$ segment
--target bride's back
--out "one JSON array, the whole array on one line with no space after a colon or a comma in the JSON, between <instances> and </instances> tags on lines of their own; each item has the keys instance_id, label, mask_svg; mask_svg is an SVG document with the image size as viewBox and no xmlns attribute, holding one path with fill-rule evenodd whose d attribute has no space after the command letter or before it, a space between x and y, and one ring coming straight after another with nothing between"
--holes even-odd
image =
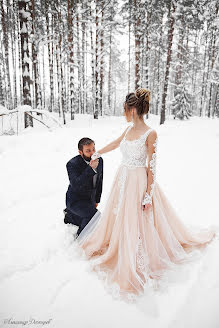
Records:
<instances>
[{"instance_id":1,"label":"bride's back","mask_svg":"<svg viewBox=\"0 0 219 328\"><path fill-rule=\"evenodd\" d=\"M146 167L147 149L145 142L149 133L154 129L149 129L143 134L138 138L134 140L127 140L126 137L131 128L131 125L127 130L125 135L121 143L120 144L120 149L122 153L123 157L122 162L123 165L135 167Z\"/></svg>"}]
</instances>

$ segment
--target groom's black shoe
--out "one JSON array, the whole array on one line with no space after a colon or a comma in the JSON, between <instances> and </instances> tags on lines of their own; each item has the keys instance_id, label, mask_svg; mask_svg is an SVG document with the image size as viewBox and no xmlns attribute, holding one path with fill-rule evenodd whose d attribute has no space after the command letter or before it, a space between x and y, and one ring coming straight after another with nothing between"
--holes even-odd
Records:
<instances>
[{"instance_id":1,"label":"groom's black shoe","mask_svg":"<svg viewBox=\"0 0 219 328\"><path fill-rule=\"evenodd\" d=\"M69 219L68 214L66 209L64 209L63 212L65 216L64 218L64 222L65 224L72 223Z\"/></svg>"}]
</instances>

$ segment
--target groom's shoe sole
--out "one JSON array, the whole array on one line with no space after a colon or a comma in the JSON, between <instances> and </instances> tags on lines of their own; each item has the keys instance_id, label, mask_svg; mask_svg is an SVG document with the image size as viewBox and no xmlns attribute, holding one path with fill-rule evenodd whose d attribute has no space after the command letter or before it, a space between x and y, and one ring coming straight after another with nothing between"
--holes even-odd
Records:
<instances>
[{"instance_id":1,"label":"groom's shoe sole","mask_svg":"<svg viewBox=\"0 0 219 328\"><path fill-rule=\"evenodd\" d=\"M72 222L67 221L69 220L64 219L64 223L66 224L70 224Z\"/></svg>"},{"instance_id":2,"label":"groom's shoe sole","mask_svg":"<svg viewBox=\"0 0 219 328\"><path fill-rule=\"evenodd\" d=\"M64 208L63 212L65 216L64 219L64 223L66 224L70 223L67 218L67 210L65 209Z\"/></svg>"},{"instance_id":3,"label":"groom's shoe sole","mask_svg":"<svg viewBox=\"0 0 219 328\"><path fill-rule=\"evenodd\" d=\"M67 214L66 212L64 219L64 223L67 224L72 224L71 220L70 222L67 216Z\"/></svg>"}]
</instances>

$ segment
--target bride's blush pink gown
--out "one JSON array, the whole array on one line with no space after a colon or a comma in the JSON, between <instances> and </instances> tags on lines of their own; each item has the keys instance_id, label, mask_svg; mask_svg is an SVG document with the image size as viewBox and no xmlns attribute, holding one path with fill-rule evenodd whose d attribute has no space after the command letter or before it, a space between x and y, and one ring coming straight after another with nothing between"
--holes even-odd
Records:
<instances>
[{"instance_id":1,"label":"bride's blush pink gown","mask_svg":"<svg viewBox=\"0 0 219 328\"><path fill-rule=\"evenodd\" d=\"M138 139L132 141L126 140L126 135L120 144L120 148L123 156L122 162L115 175L111 190L103 212L98 211L83 230L76 240L86 257L91 263L92 269L102 276L108 286L113 286L112 291L116 290L121 297L129 298L144 294L144 287L149 281L159 279L167 269L179 263L186 262L189 258L190 252L196 248L201 248L212 240L216 232L212 229L201 230L197 232L191 232L182 222L156 180L157 137L154 147L153 153L149 154L145 141L152 129L150 129ZM153 166L153 180L151 186L152 206L148 209L143 211L142 204L148 184L147 163Z\"/></svg>"}]
</instances>

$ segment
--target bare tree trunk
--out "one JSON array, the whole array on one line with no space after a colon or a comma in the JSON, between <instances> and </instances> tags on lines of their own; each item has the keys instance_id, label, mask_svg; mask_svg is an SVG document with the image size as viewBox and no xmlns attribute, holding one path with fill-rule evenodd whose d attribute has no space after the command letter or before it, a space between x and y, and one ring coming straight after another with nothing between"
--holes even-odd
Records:
<instances>
[{"instance_id":1,"label":"bare tree trunk","mask_svg":"<svg viewBox=\"0 0 219 328\"><path fill-rule=\"evenodd\" d=\"M16 53L17 55L16 48L16 30L15 32L16 24L16 19L14 20L11 38L12 57L13 71L13 108L16 108L18 104L17 85L17 69L16 64L17 60ZM17 15L17 6L14 0L13 1L13 8L15 19Z\"/></svg>"},{"instance_id":2,"label":"bare tree trunk","mask_svg":"<svg viewBox=\"0 0 219 328\"><path fill-rule=\"evenodd\" d=\"M75 93L74 88L75 90L74 79L74 52L73 33L73 16L74 0L68 0L68 39L69 53L69 57L70 83L69 87L70 91L70 104L71 120L74 120L75 108Z\"/></svg>"},{"instance_id":3,"label":"bare tree trunk","mask_svg":"<svg viewBox=\"0 0 219 328\"><path fill-rule=\"evenodd\" d=\"M96 28L96 43L95 52L96 56L95 65L95 106L94 119L98 119L99 109L99 59L99 32L100 34L99 27L99 19L98 17L99 13L98 0L96 0L96 16L95 20Z\"/></svg>"},{"instance_id":4,"label":"bare tree trunk","mask_svg":"<svg viewBox=\"0 0 219 328\"><path fill-rule=\"evenodd\" d=\"M56 45L56 49L55 53L56 57L56 62L57 78L57 83L58 99L58 105L59 117L61 117L61 101L60 103L61 95L61 90L60 92L61 87L60 85L61 81L59 80L61 80L60 71L60 62L59 47L57 43Z\"/></svg>"},{"instance_id":5,"label":"bare tree trunk","mask_svg":"<svg viewBox=\"0 0 219 328\"><path fill-rule=\"evenodd\" d=\"M219 86L217 83L216 88L215 101L214 103L212 115L214 119L216 113L217 117L219 117Z\"/></svg>"},{"instance_id":6,"label":"bare tree trunk","mask_svg":"<svg viewBox=\"0 0 219 328\"><path fill-rule=\"evenodd\" d=\"M0 104L3 106L5 106L5 95L4 93L2 81L3 81L1 70L1 65L0 67Z\"/></svg>"},{"instance_id":7,"label":"bare tree trunk","mask_svg":"<svg viewBox=\"0 0 219 328\"><path fill-rule=\"evenodd\" d=\"M206 86L206 66L207 50L208 49L207 42L207 33L206 36L205 46L204 57L204 66L203 70L202 85L201 100L200 113L200 117L201 117L203 113L204 99L204 94Z\"/></svg>"},{"instance_id":8,"label":"bare tree trunk","mask_svg":"<svg viewBox=\"0 0 219 328\"><path fill-rule=\"evenodd\" d=\"M6 96L5 79L5 64L4 57L2 54L0 57L0 104L4 106L6 106L6 101L7 103ZM0 31L0 48L2 51L3 54L3 46L4 48L3 41L3 32L1 28ZM1 22L3 21L2 14L3 16L3 11L1 7L0 14ZM2 119L2 132L3 130L3 117ZM2 3L3 5L3 2Z\"/></svg>"},{"instance_id":9,"label":"bare tree trunk","mask_svg":"<svg viewBox=\"0 0 219 328\"><path fill-rule=\"evenodd\" d=\"M112 100L112 24L110 27L109 44L109 63L108 80L108 107L110 111L112 104L111 98Z\"/></svg>"},{"instance_id":10,"label":"bare tree trunk","mask_svg":"<svg viewBox=\"0 0 219 328\"><path fill-rule=\"evenodd\" d=\"M182 69L183 69L182 65L184 49L183 44L184 40L184 36L185 30L183 14L181 12L179 15L178 23L178 27L179 33L178 31L179 38L177 48L177 60L176 71L175 82L178 86L179 85L182 83ZM181 10L181 6L180 9L178 10Z\"/></svg>"},{"instance_id":11,"label":"bare tree trunk","mask_svg":"<svg viewBox=\"0 0 219 328\"><path fill-rule=\"evenodd\" d=\"M131 10L132 0L129 0L129 30L128 35L129 39L128 48L128 93L130 92L130 88L131 72L131 16L132 18ZM112 29L110 32L112 33Z\"/></svg>"},{"instance_id":12,"label":"bare tree trunk","mask_svg":"<svg viewBox=\"0 0 219 328\"><path fill-rule=\"evenodd\" d=\"M54 111L55 103L55 98L54 81L54 63L55 59L54 52L54 36L53 39L51 43L51 56L49 64L50 76L50 96L51 100L50 101L51 111ZM51 26L51 30L53 36L54 34L54 14L52 14Z\"/></svg>"},{"instance_id":13,"label":"bare tree trunk","mask_svg":"<svg viewBox=\"0 0 219 328\"><path fill-rule=\"evenodd\" d=\"M135 31L134 29L135 36L135 88L137 89L140 85L140 25L141 23L138 10L139 6L139 0L134 0L135 8Z\"/></svg>"},{"instance_id":14,"label":"bare tree trunk","mask_svg":"<svg viewBox=\"0 0 219 328\"><path fill-rule=\"evenodd\" d=\"M85 112L88 113L88 69L87 71L88 63L88 30L86 27L85 32L85 84L84 89L85 89L84 93L85 99Z\"/></svg>"},{"instance_id":15,"label":"bare tree trunk","mask_svg":"<svg viewBox=\"0 0 219 328\"><path fill-rule=\"evenodd\" d=\"M42 99L42 104L43 108L46 108L46 80L45 65L45 48L43 44L43 49L42 53L43 57L43 61L42 70L43 70L42 77L43 81L42 83L43 87L42 90L43 88Z\"/></svg>"},{"instance_id":16,"label":"bare tree trunk","mask_svg":"<svg viewBox=\"0 0 219 328\"><path fill-rule=\"evenodd\" d=\"M94 42L93 37L92 24L90 27L90 31L91 47L91 61L92 77L92 113L94 116L95 108L95 67L94 50ZM92 19L92 11L90 8L90 16Z\"/></svg>"},{"instance_id":17,"label":"bare tree trunk","mask_svg":"<svg viewBox=\"0 0 219 328\"><path fill-rule=\"evenodd\" d=\"M210 109L210 90L211 84L209 80L210 73L211 69L211 60L212 56L213 42L213 32L212 30L208 52L208 65L207 72L206 85L204 97L206 99L206 103L208 100L206 111L207 109L207 115L210 119L211 114Z\"/></svg>"},{"instance_id":18,"label":"bare tree trunk","mask_svg":"<svg viewBox=\"0 0 219 328\"><path fill-rule=\"evenodd\" d=\"M62 55L62 27L59 34L58 52L59 58L59 67L60 73L59 71L60 81L60 85L59 83L60 89L59 87L60 94L59 92L60 98L60 108L63 118L63 123L66 124L65 111L65 106L64 89L64 77L63 72ZM58 19L60 27L62 26L61 12L61 8L58 13Z\"/></svg>"},{"instance_id":19,"label":"bare tree trunk","mask_svg":"<svg viewBox=\"0 0 219 328\"><path fill-rule=\"evenodd\" d=\"M33 71L34 91L34 100L33 102L35 106L33 106L37 108L41 107L41 98L39 80L38 60L38 48L36 44L35 25L35 0L31 0L31 4L32 24L32 55Z\"/></svg>"},{"instance_id":20,"label":"bare tree trunk","mask_svg":"<svg viewBox=\"0 0 219 328\"><path fill-rule=\"evenodd\" d=\"M12 109L12 97L11 86L10 77L9 58L9 38L8 27L9 25L7 12L4 10L8 8L8 3L5 7L4 4L4 0L2 0L1 3L2 24L3 35L4 53L5 66L6 92L6 101L8 109Z\"/></svg>"},{"instance_id":21,"label":"bare tree trunk","mask_svg":"<svg viewBox=\"0 0 219 328\"><path fill-rule=\"evenodd\" d=\"M23 91L23 104L32 106L31 105L30 83L30 68L29 63L30 61L28 43L29 40L28 35L28 18L30 14L28 10L28 0L18 0L19 15L20 23L21 48L22 69ZM25 128L29 126L33 126L33 118L25 114L24 116Z\"/></svg>"},{"instance_id":22,"label":"bare tree trunk","mask_svg":"<svg viewBox=\"0 0 219 328\"><path fill-rule=\"evenodd\" d=\"M50 27L49 12L48 3L46 3L46 26L48 45L48 53L49 67L49 71L50 89L50 96L49 111L52 112L54 108L54 92L53 69L53 61L52 48L53 40L51 43L51 34ZM52 19L53 22L53 17ZM51 15L53 16L53 14Z\"/></svg>"},{"instance_id":23,"label":"bare tree trunk","mask_svg":"<svg viewBox=\"0 0 219 328\"><path fill-rule=\"evenodd\" d=\"M21 37L19 29L18 30L17 34L18 44L17 42L18 50L18 59L19 71L19 100L20 104L22 102L23 88L22 71L22 67L21 44ZM17 19L16 21L18 27L20 23L19 19L19 15L17 15ZM18 12L19 11L18 6L18 4L16 4L17 8Z\"/></svg>"},{"instance_id":24,"label":"bare tree trunk","mask_svg":"<svg viewBox=\"0 0 219 328\"><path fill-rule=\"evenodd\" d=\"M100 42L100 57L101 55L100 64L100 100L99 98L100 104L100 114L102 117L103 113L103 74L104 60L104 30L103 26L104 16L104 3L102 0L101 5L101 13L102 11L101 20L101 25Z\"/></svg>"},{"instance_id":25,"label":"bare tree trunk","mask_svg":"<svg viewBox=\"0 0 219 328\"><path fill-rule=\"evenodd\" d=\"M148 57L149 51L149 23L151 16L151 11L150 13L148 9L146 13L147 15L147 17L145 27L145 31L146 47L144 47L144 51L145 61L144 60L145 69L143 70L143 74L142 78L144 81L145 86L148 88L149 86L149 68L148 70L149 62L149 55Z\"/></svg>"},{"instance_id":26,"label":"bare tree trunk","mask_svg":"<svg viewBox=\"0 0 219 328\"><path fill-rule=\"evenodd\" d=\"M169 72L172 55L172 44L174 29L174 16L173 16L175 12L175 5L173 1L171 0L169 6L169 16L170 24L168 34L168 52L167 59L165 76L164 83L164 88L162 98L162 107L160 120L160 124L164 124L165 120L166 104L166 100L168 87L169 81ZM172 8L172 12L171 14L171 10Z\"/></svg>"},{"instance_id":27,"label":"bare tree trunk","mask_svg":"<svg viewBox=\"0 0 219 328\"><path fill-rule=\"evenodd\" d=\"M82 46L81 63L82 61L81 70L82 80L81 95L81 99L82 113L85 113L85 96L84 92L85 88L85 16L83 12L83 11L85 7L86 3L84 5L82 1L82 21L81 25L82 29Z\"/></svg>"},{"instance_id":28,"label":"bare tree trunk","mask_svg":"<svg viewBox=\"0 0 219 328\"><path fill-rule=\"evenodd\" d=\"M212 49L211 62L211 66L210 71L212 71L214 65L215 59L215 52L216 38L215 31L213 28L212 35L213 40ZM214 83L210 82L210 93L209 97L208 112L208 116L209 118L211 114L211 110L213 109L213 103L212 94L213 84Z\"/></svg>"},{"instance_id":29,"label":"bare tree trunk","mask_svg":"<svg viewBox=\"0 0 219 328\"><path fill-rule=\"evenodd\" d=\"M80 45L80 41L79 24L79 15L78 11L80 7L78 5L77 10L76 22L77 30L77 56L78 74L78 113L81 113L82 111L82 94L81 83L82 85L81 78L81 60Z\"/></svg>"},{"instance_id":30,"label":"bare tree trunk","mask_svg":"<svg viewBox=\"0 0 219 328\"><path fill-rule=\"evenodd\" d=\"M196 85L197 69L197 65L195 65L195 64L197 60L197 55L198 51L197 50L198 46L197 41L198 36L198 32L196 29L195 33L194 50L193 54L194 58L193 57L192 74L192 89L193 87L192 94L194 95L192 101L192 112L194 111L196 102L195 96L196 92Z\"/></svg>"},{"instance_id":31,"label":"bare tree trunk","mask_svg":"<svg viewBox=\"0 0 219 328\"><path fill-rule=\"evenodd\" d=\"M159 41L158 50L157 71L157 93L156 106L155 113L157 116L159 112L160 98L161 100L160 90L161 88L160 83L160 72L161 54L161 47L163 35L163 16L161 20L162 22L162 24L160 28Z\"/></svg>"}]
</instances>

